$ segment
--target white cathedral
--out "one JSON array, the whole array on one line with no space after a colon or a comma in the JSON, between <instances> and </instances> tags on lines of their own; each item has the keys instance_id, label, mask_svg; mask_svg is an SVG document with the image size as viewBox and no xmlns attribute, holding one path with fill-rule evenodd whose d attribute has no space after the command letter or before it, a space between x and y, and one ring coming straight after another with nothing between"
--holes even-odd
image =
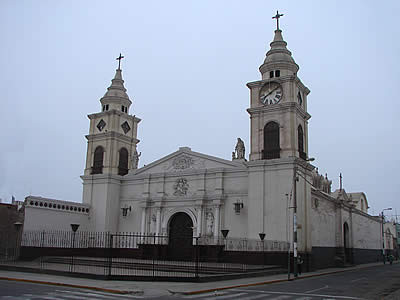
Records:
<instances>
[{"instance_id":1,"label":"white cathedral","mask_svg":"<svg viewBox=\"0 0 400 300\"><path fill-rule=\"evenodd\" d=\"M81 224L79 230L118 232L136 232L155 235L206 237L218 244L222 229L228 229L230 238L260 239L260 233L265 233L265 239L280 242L290 242L293 248L293 231L297 231L297 250L313 259L315 265L324 265L324 261L332 261L338 257L354 263L376 261L382 246L381 223L379 219L368 214L368 203L364 193L346 193L343 188L331 193L331 181L325 176L320 175L308 156L308 121L311 117L307 110L309 90L297 75L299 67L295 62L282 36L282 31L278 28L263 63L260 67L261 79L246 84L250 91L250 104L247 110L250 118L250 153L247 161L243 142L239 137L232 161L193 151L188 147L184 147L143 167L138 168L139 157L137 132L141 119L132 114L131 102L124 87L122 71L118 68L110 86L100 101L100 112L88 115L90 125L87 148L86 165L83 177L83 204L32 196L26 197L24 230L69 229L71 223ZM295 227L293 214L296 210Z\"/></svg>"}]
</instances>

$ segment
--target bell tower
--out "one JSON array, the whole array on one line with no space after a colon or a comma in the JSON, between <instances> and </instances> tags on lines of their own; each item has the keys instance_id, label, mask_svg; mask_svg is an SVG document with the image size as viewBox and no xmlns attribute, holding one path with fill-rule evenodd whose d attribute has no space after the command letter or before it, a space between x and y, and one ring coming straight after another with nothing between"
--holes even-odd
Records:
<instances>
[{"instance_id":1,"label":"bell tower","mask_svg":"<svg viewBox=\"0 0 400 300\"><path fill-rule=\"evenodd\" d=\"M89 133L86 137L88 141L85 175L105 174L120 175L122 176L127 174L129 169L136 168L131 159L136 150L136 146L139 141L137 138L137 131L138 123L142 120L135 116L128 114L132 103L127 94L122 77L122 71L120 67L120 63L123 56L120 55L117 59L120 62L114 78L110 86L104 96L100 100L102 111L88 115L90 122L90 126Z\"/></svg>"},{"instance_id":2,"label":"bell tower","mask_svg":"<svg viewBox=\"0 0 400 300\"><path fill-rule=\"evenodd\" d=\"M118 221L120 213L120 197L122 181L124 175L128 174L129 170L137 168L137 160L133 159L138 157L136 146L139 141L137 138L137 130L138 124L141 120L135 116L128 114L132 103L127 94L122 77L122 71L120 67L121 59L124 57L120 54L118 58L119 64L114 77L104 96L100 100L101 108L99 112L88 115L90 122L89 134L86 135L87 141L87 147L86 166L82 177L83 183L83 203L91 205L90 221L91 220L90 230L116 232L118 229Z\"/></svg>"},{"instance_id":3,"label":"bell tower","mask_svg":"<svg viewBox=\"0 0 400 300\"><path fill-rule=\"evenodd\" d=\"M250 161L268 159L276 159L288 157L298 157L303 159L307 159L308 147L308 121L311 117L307 112L307 96L310 91L301 81L297 75L299 67L295 62L290 51L286 48L287 44L283 39L282 32L279 28L279 19L282 15L278 14L272 18L277 19L277 28L263 64L259 68L261 75L261 80L246 84L250 90L250 106L247 110L250 115Z\"/></svg>"}]
</instances>

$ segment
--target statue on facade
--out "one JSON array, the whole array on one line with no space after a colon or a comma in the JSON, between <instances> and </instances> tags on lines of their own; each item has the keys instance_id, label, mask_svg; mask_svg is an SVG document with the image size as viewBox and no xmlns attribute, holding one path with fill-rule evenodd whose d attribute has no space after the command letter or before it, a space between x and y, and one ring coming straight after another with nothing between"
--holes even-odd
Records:
<instances>
[{"instance_id":1,"label":"statue on facade","mask_svg":"<svg viewBox=\"0 0 400 300\"><path fill-rule=\"evenodd\" d=\"M154 213L151 217L151 225L150 232L155 233L156 231L156 216Z\"/></svg>"},{"instance_id":2,"label":"statue on facade","mask_svg":"<svg viewBox=\"0 0 400 300\"><path fill-rule=\"evenodd\" d=\"M235 158L238 159L245 159L245 149L244 142L239 138L237 138L237 143L235 149Z\"/></svg>"},{"instance_id":3,"label":"statue on facade","mask_svg":"<svg viewBox=\"0 0 400 300\"><path fill-rule=\"evenodd\" d=\"M138 168L139 158L141 156L141 152L138 154L137 150L135 149L133 154L132 157L132 169L136 169Z\"/></svg>"},{"instance_id":4,"label":"statue on facade","mask_svg":"<svg viewBox=\"0 0 400 300\"><path fill-rule=\"evenodd\" d=\"M206 235L209 236L213 236L214 219L213 213L209 212L206 215Z\"/></svg>"},{"instance_id":5,"label":"statue on facade","mask_svg":"<svg viewBox=\"0 0 400 300\"><path fill-rule=\"evenodd\" d=\"M332 181L328 179L327 174L326 172L323 185L323 191L329 194L331 193L331 187Z\"/></svg>"}]
</instances>

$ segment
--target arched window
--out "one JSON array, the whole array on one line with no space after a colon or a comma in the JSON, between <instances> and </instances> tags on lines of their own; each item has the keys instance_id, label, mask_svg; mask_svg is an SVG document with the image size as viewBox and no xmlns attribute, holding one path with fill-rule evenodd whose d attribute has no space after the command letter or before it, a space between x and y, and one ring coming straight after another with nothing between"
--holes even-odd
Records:
<instances>
[{"instance_id":1,"label":"arched window","mask_svg":"<svg viewBox=\"0 0 400 300\"><path fill-rule=\"evenodd\" d=\"M102 173L103 165L104 150L102 146L98 146L95 150L94 154L93 165L91 174L100 174Z\"/></svg>"},{"instance_id":2,"label":"arched window","mask_svg":"<svg viewBox=\"0 0 400 300\"><path fill-rule=\"evenodd\" d=\"M279 126L280 125L275 122L270 122L265 125L264 130L264 142L263 159L269 159L280 158L280 139Z\"/></svg>"},{"instance_id":3,"label":"arched window","mask_svg":"<svg viewBox=\"0 0 400 300\"><path fill-rule=\"evenodd\" d=\"M306 153L304 151L304 137L303 130L301 125L299 125L298 128L298 145L299 157L305 160L306 158L307 160Z\"/></svg>"},{"instance_id":4,"label":"arched window","mask_svg":"<svg viewBox=\"0 0 400 300\"><path fill-rule=\"evenodd\" d=\"M118 171L118 175L126 175L128 172L128 153L127 149L123 148L121 148L119 152L119 162Z\"/></svg>"}]
</instances>

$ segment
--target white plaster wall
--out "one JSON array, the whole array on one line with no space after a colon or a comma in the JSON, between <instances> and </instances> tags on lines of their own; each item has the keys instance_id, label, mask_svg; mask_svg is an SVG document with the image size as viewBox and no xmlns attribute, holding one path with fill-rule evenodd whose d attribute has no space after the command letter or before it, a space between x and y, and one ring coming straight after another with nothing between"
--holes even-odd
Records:
<instances>
[{"instance_id":1,"label":"white plaster wall","mask_svg":"<svg viewBox=\"0 0 400 300\"><path fill-rule=\"evenodd\" d=\"M312 194L311 229L311 234L312 246L317 247L336 247L335 238L336 227L335 214L335 205L333 201L330 201L323 198L320 198Z\"/></svg>"},{"instance_id":2,"label":"white plaster wall","mask_svg":"<svg viewBox=\"0 0 400 300\"><path fill-rule=\"evenodd\" d=\"M224 205L222 213L223 215L223 221L221 229L229 229L229 237L238 238L248 237L248 225L247 221L249 216L248 211L248 201L247 197L230 195L224 200ZM234 205L237 201L241 201L244 205L243 210L242 208L239 215L235 214Z\"/></svg>"},{"instance_id":3,"label":"white plaster wall","mask_svg":"<svg viewBox=\"0 0 400 300\"><path fill-rule=\"evenodd\" d=\"M229 237L243 238L248 236L248 224L249 212L248 189L248 176L247 172L229 172L224 173L223 188L225 197L224 202L223 209L221 212L221 225L220 229L229 229ZM234 209L235 207L234 203L239 203L243 203L243 207L240 211L240 214L236 214Z\"/></svg>"},{"instance_id":4,"label":"white plaster wall","mask_svg":"<svg viewBox=\"0 0 400 300\"><path fill-rule=\"evenodd\" d=\"M84 231L89 229L89 215L68 211L63 211L46 208L40 208L27 206L25 208L25 212L24 231L33 230L44 230L48 231L55 230L60 230L71 231L71 227L70 224L80 224L79 230Z\"/></svg>"},{"instance_id":5,"label":"white plaster wall","mask_svg":"<svg viewBox=\"0 0 400 300\"><path fill-rule=\"evenodd\" d=\"M120 181L105 175L94 175L93 180L87 179L84 183L84 203L91 205L91 211L90 215L91 219L91 223L90 230L97 231L109 231L114 232L118 230L118 222L120 207Z\"/></svg>"},{"instance_id":6,"label":"white plaster wall","mask_svg":"<svg viewBox=\"0 0 400 300\"><path fill-rule=\"evenodd\" d=\"M286 216L288 208L286 194L289 194L292 187L293 167L289 168L286 166L282 166L281 169L270 168L266 170L264 181L265 186L264 191L264 215L265 223L264 231L266 234L266 239L273 240L278 240L282 241L286 240L287 234L287 221Z\"/></svg>"},{"instance_id":7,"label":"white plaster wall","mask_svg":"<svg viewBox=\"0 0 400 300\"><path fill-rule=\"evenodd\" d=\"M134 201L126 200L120 202L122 208L123 207L131 207L131 211L128 211L126 218L122 216L122 209L119 215L119 220L118 231L121 232L140 232L141 218L141 208L139 204L139 201Z\"/></svg>"},{"instance_id":8,"label":"white plaster wall","mask_svg":"<svg viewBox=\"0 0 400 300\"><path fill-rule=\"evenodd\" d=\"M136 180L128 180L130 181L123 180L121 186L121 200L135 199L142 198L144 189L144 180L142 179L138 179Z\"/></svg>"},{"instance_id":9,"label":"white plaster wall","mask_svg":"<svg viewBox=\"0 0 400 300\"><path fill-rule=\"evenodd\" d=\"M353 247L363 249L381 249L381 227L379 221L375 220L374 218L365 216L361 214L353 213Z\"/></svg>"}]
</instances>

